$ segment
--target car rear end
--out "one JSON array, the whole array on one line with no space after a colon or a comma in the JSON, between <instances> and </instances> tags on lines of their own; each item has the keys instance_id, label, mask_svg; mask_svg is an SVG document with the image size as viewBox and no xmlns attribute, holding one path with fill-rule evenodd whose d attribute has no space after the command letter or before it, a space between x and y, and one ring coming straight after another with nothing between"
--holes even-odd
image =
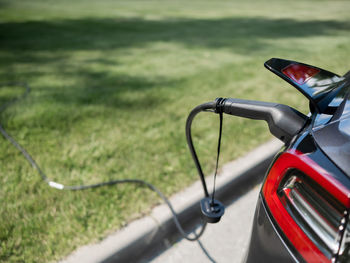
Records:
<instances>
[{"instance_id":1,"label":"car rear end","mask_svg":"<svg viewBox=\"0 0 350 263\"><path fill-rule=\"evenodd\" d=\"M349 96L350 82L350 75L339 76L335 74L312 66L284 60L276 59L268 61L266 66L272 71L296 87L310 100L311 110L309 120L303 130L287 145L276 156L264 180L258 200L249 247L244 262L350 262L349 250L350 246L349 234L350 228L349 220L350 194L350 104Z\"/></svg>"}]
</instances>

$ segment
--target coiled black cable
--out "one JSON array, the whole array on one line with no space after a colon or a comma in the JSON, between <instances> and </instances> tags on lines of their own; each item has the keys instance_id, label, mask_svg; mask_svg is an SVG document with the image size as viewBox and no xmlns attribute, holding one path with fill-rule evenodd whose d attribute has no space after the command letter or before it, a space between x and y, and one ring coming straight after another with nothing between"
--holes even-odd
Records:
<instances>
[{"instance_id":1,"label":"coiled black cable","mask_svg":"<svg viewBox=\"0 0 350 263\"><path fill-rule=\"evenodd\" d=\"M50 180L41 168L31 156L13 137L8 134L0 123L0 132L14 147L18 149L35 170L38 172L42 179L44 181L51 187L60 190L69 190L73 191L90 189L105 186L110 186L118 184L129 183L144 185L158 194L161 199L165 202L171 211L173 220L182 237L190 241L197 241L202 235L206 227L206 222L203 223L198 234L193 232L194 237L190 237L186 234L179 221L176 213L172 205L166 196L156 187L150 183L140 179L119 179L88 185L77 185L67 186ZM216 102L200 105L193 110L188 118L186 125L186 133L191 153L194 159L202 181L204 180L204 176L199 164L198 158L194 149L191 136L191 124L194 117L197 113L211 109L215 109ZM21 82L22 83L8 83L0 84L0 88L15 86L20 86L25 88L25 92L21 95L0 106L0 114L10 106L26 97L30 92L29 84ZM203 187L204 187L206 196L209 195L204 182Z\"/></svg>"}]
</instances>

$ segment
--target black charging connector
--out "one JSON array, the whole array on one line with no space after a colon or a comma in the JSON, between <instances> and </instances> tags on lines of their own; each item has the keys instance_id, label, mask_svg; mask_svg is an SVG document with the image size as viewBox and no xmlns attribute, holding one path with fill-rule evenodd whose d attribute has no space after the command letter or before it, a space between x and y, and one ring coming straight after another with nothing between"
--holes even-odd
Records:
<instances>
[{"instance_id":1,"label":"black charging connector","mask_svg":"<svg viewBox=\"0 0 350 263\"><path fill-rule=\"evenodd\" d=\"M208 223L218 223L224 213L225 209L222 203L214 199L215 187L215 178L217 170L218 160L220 149L220 145L222 126L222 113L245 118L267 121L271 134L278 138L286 144L288 144L293 138L305 125L308 119L308 117L296 110L286 105L275 103L229 98L217 98L215 101L202 104L194 108L189 115L186 124L186 132L187 142L194 161L196 165L203 187L205 197L201 200L200 205L203 218ZM220 114L220 133L219 138L216 169L214 179L214 188L212 197L209 196L204 175L199 161L193 145L191 134L191 125L194 118L198 113L204 111L208 111Z\"/></svg>"},{"instance_id":2,"label":"black charging connector","mask_svg":"<svg viewBox=\"0 0 350 263\"><path fill-rule=\"evenodd\" d=\"M285 143L289 143L294 136L296 134L303 128L307 121L308 117L293 108L282 104L258 101L237 99L233 98L228 98L224 99L218 99L216 100L219 105L215 108L220 108L224 113L235 116L258 120L265 120L268 124L271 134Z\"/></svg>"}]
</instances>

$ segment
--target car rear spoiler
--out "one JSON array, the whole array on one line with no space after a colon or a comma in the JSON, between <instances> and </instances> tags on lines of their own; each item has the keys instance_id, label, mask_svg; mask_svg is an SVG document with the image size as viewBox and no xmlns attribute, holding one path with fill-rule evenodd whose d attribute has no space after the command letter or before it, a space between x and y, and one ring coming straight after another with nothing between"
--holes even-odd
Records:
<instances>
[{"instance_id":1,"label":"car rear spoiler","mask_svg":"<svg viewBox=\"0 0 350 263\"><path fill-rule=\"evenodd\" d=\"M302 63L293 61L276 58L272 58L264 63L265 67L289 83L295 87L304 95L309 99L311 111L315 110L320 113L332 114L341 102L339 99L335 104L333 100L345 84L349 82L349 76L344 76L342 77L336 74L320 68Z\"/></svg>"}]
</instances>

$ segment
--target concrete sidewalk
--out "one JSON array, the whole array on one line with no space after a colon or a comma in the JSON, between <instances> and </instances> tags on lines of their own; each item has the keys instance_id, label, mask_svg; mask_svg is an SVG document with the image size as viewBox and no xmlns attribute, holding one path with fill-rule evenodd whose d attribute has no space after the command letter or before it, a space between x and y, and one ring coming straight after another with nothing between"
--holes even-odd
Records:
<instances>
[{"instance_id":1,"label":"concrete sidewalk","mask_svg":"<svg viewBox=\"0 0 350 263\"><path fill-rule=\"evenodd\" d=\"M195 263L218 262L222 263L237 262L241 262L246 252L250 236L254 213L260 187L261 184L257 185L247 193L236 200L232 204L226 208L225 213L220 222L216 224L209 224L207 227L205 232L198 242L189 242L186 240L182 239L167 250L153 259L151 263L167 263L188 262Z\"/></svg>"},{"instance_id":2,"label":"concrete sidewalk","mask_svg":"<svg viewBox=\"0 0 350 263\"><path fill-rule=\"evenodd\" d=\"M148 262L155 255L171 247L180 237L179 233L175 226L172 216L167 206L164 204L154 208L150 215L130 223L124 228L116 232L97 244L86 245L78 249L61 262L64 263L75 263L79 262L89 263L102 262L106 263L113 262ZM242 196L251 189L251 187L260 182L265 172L273 157L283 144L279 141L275 139L264 144L247 154L243 157L222 166L218 175L216 185L216 199L220 200L226 206L230 204L234 200ZM193 184L193 185L171 197L170 201L173 205L183 228L187 231L193 230L201 220L201 214L199 206L199 202L203 197L203 190L199 180ZM212 189L213 175L206 178L208 189Z\"/></svg>"}]
</instances>

